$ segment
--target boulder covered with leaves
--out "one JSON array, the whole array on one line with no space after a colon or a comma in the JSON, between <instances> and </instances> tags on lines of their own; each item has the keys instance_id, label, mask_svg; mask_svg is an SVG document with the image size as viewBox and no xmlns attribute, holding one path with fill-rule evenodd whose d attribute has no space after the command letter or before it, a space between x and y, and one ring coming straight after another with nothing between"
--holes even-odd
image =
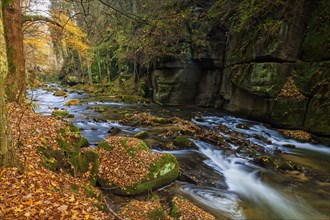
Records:
<instances>
[{"instance_id":1,"label":"boulder covered with leaves","mask_svg":"<svg viewBox=\"0 0 330 220\"><path fill-rule=\"evenodd\" d=\"M103 187L111 189L116 193L124 195L133 195L145 192L168 184L174 181L179 176L179 167L176 159L172 154L156 153L152 153L150 149L143 141L136 138L118 137L110 137L99 143L97 150L100 156L99 160L98 181Z\"/></svg>"}]
</instances>

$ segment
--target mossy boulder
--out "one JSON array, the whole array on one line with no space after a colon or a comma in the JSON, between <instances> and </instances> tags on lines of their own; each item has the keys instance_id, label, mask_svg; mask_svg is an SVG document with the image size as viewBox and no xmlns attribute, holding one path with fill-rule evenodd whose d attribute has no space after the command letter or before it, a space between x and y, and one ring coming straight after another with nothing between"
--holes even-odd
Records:
<instances>
[{"instance_id":1,"label":"mossy boulder","mask_svg":"<svg viewBox=\"0 0 330 220\"><path fill-rule=\"evenodd\" d=\"M98 181L103 187L111 189L116 193L123 195L133 195L149 191L171 183L179 176L179 167L176 158L170 154L165 154L153 153L147 145L143 141L136 138L118 137L110 137L99 143L97 150L100 156L100 164L98 172Z\"/></svg>"},{"instance_id":2,"label":"mossy boulder","mask_svg":"<svg viewBox=\"0 0 330 220\"><path fill-rule=\"evenodd\" d=\"M256 158L252 161L255 163L263 167L270 168L272 168L276 166L274 159L269 156L260 156Z\"/></svg>"},{"instance_id":3,"label":"mossy boulder","mask_svg":"<svg viewBox=\"0 0 330 220\"><path fill-rule=\"evenodd\" d=\"M90 176L92 183L95 183L95 178L98 165L98 155L97 151L91 150L81 150L82 147L86 147L89 145L88 140L81 135L78 128L71 123L68 123L66 126L58 130L57 146L40 146L37 148L42 154L41 160L43 165L47 168L55 172L62 170L75 176L79 173L85 173L90 170Z\"/></svg>"},{"instance_id":4,"label":"mossy boulder","mask_svg":"<svg viewBox=\"0 0 330 220\"><path fill-rule=\"evenodd\" d=\"M66 96L69 94L63 90L58 90L52 95L57 96Z\"/></svg>"},{"instance_id":5,"label":"mossy boulder","mask_svg":"<svg viewBox=\"0 0 330 220\"><path fill-rule=\"evenodd\" d=\"M74 116L75 115L71 114L66 110L53 110L52 113L52 115L54 115L58 116L62 118L73 118Z\"/></svg>"},{"instance_id":6,"label":"mossy boulder","mask_svg":"<svg viewBox=\"0 0 330 220\"><path fill-rule=\"evenodd\" d=\"M177 136L173 142L173 144L177 147L181 149L192 148L197 148L197 147L188 137L184 136Z\"/></svg>"},{"instance_id":7,"label":"mossy boulder","mask_svg":"<svg viewBox=\"0 0 330 220\"><path fill-rule=\"evenodd\" d=\"M69 100L63 105L67 106L76 105L80 105L80 101L77 99L73 99Z\"/></svg>"},{"instance_id":8,"label":"mossy boulder","mask_svg":"<svg viewBox=\"0 0 330 220\"><path fill-rule=\"evenodd\" d=\"M134 135L134 137L140 139L144 139L149 137L149 133L146 131L140 131L142 132L138 132L138 133Z\"/></svg>"}]
</instances>

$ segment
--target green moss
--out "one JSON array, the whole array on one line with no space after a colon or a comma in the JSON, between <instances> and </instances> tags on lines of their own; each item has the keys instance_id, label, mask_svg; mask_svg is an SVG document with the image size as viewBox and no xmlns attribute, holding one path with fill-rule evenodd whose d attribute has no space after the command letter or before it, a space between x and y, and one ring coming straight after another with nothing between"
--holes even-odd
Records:
<instances>
[{"instance_id":1,"label":"green moss","mask_svg":"<svg viewBox=\"0 0 330 220\"><path fill-rule=\"evenodd\" d=\"M179 173L179 167L178 163L176 159L173 155L169 154L166 154L153 164L150 167L150 172L147 177L146 176L143 180L131 187L127 187L125 190L125 194L133 195L137 194L163 186L172 182L178 177Z\"/></svg>"},{"instance_id":2,"label":"green moss","mask_svg":"<svg viewBox=\"0 0 330 220\"><path fill-rule=\"evenodd\" d=\"M110 144L106 141L102 141L98 143L98 148L102 148L106 150L110 151L114 149L114 147L109 145Z\"/></svg>"},{"instance_id":3,"label":"green moss","mask_svg":"<svg viewBox=\"0 0 330 220\"><path fill-rule=\"evenodd\" d=\"M83 173L87 172L89 169L90 163L92 166L90 177L90 181L94 186L96 183L96 179L98 171L99 163L99 155L97 151L95 151L89 150L91 151L86 151L82 152L80 156L78 158L78 172Z\"/></svg>"},{"instance_id":4,"label":"green moss","mask_svg":"<svg viewBox=\"0 0 330 220\"><path fill-rule=\"evenodd\" d=\"M71 114L66 110L53 110L52 113L52 115L54 115L64 118L72 118L75 116Z\"/></svg>"},{"instance_id":5,"label":"green moss","mask_svg":"<svg viewBox=\"0 0 330 220\"><path fill-rule=\"evenodd\" d=\"M74 184L70 186L71 191L75 193L76 194L80 194L79 187L80 186Z\"/></svg>"},{"instance_id":6,"label":"green moss","mask_svg":"<svg viewBox=\"0 0 330 220\"><path fill-rule=\"evenodd\" d=\"M148 219L153 220L157 219L158 220L164 220L166 219L165 212L162 208L156 208L152 210L148 215Z\"/></svg>"},{"instance_id":7,"label":"green moss","mask_svg":"<svg viewBox=\"0 0 330 220\"><path fill-rule=\"evenodd\" d=\"M173 144L178 147L181 148L197 148L195 144L190 140L189 139L188 137L184 136L177 136L174 141Z\"/></svg>"},{"instance_id":8,"label":"green moss","mask_svg":"<svg viewBox=\"0 0 330 220\"><path fill-rule=\"evenodd\" d=\"M134 137L140 139L144 139L149 137L149 135L147 131L142 131L134 135Z\"/></svg>"}]
</instances>

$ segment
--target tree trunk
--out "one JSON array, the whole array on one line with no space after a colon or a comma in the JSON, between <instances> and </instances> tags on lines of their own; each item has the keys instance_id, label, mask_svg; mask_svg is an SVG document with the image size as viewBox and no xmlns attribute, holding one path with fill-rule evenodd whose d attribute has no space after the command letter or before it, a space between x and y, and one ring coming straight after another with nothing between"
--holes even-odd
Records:
<instances>
[{"instance_id":1,"label":"tree trunk","mask_svg":"<svg viewBox=\"0 0 330 220\"><path fill-rule=\"evenodd\" d=\"M14 161L13 146L11 138L11 134L7 119L6 103L5 102L4 79L8 72L8 68L7 55L5 37L3 24L2 7L2 0L0 0L0 167L6 166L10 166L14 165Z\"/></svg>"},{"instance_id":2,"label":"tree trunk","mask_svg":"<svg viewBox=\"0 0 330 220\"><path fill-rule=\"evenodd\" d=\"M22 21L22 15L20 5L20 0L15 0L9 1L4 5L4 21L6 29L6 36L8 57L9 69L8 75L6 81L6 88L8 100L11 101L21 102L23 100L25 93L25 85L26 81L25 68L25 61L23 49L23 44Z\"/></svg>"}]
</instances>

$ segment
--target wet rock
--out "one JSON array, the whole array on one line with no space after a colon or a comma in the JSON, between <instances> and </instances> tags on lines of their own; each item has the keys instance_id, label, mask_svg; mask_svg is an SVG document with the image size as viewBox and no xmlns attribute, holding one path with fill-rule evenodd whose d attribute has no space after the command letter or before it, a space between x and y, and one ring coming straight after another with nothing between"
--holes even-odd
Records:
<instances>
[{"instance_id":1,"label":"wet rock","mask_svg":"<svg viewBox=\"0 0 330 220\"><path fill-rule=\"evenodd\" d=\"M100 113L104 112L106 109L104 107L98 106L89 106L89 109L93 110Z\"/></svg>"},{"instance_id":2,"label":"wet rock","mask_svg":"<svg viewBox=\"0 0 330 220\"><path fill-rule=\"evenodd\" d=\"M286 170L295 170L295 169L292 163L290 162L292 161L284 161L286 162L282 162L279 166L279 169Z\"/></svg>"},{"instance_id":3,"label":"wet rock","mask_svg":"<svg viewBox=\"0 0 330 220\"><path fill-rule=\"evenodd\" d=\"M282 146L284 147L293 149L297 147L293 144L283 144Z\"/></svg>"},{"instance_id":4,"label":"wet rock","mask_svg":"<svg viewBox=\"0 0 330 220\"><path fill-rule=\"evenodd\" d=\"M234 127L241 129L247 130L250 129L250 126L245 124L238 124Z\"/></svg>"},{"instance_id":5,"label":"wet rock","mask_svg":"<svg viewBox=\"0 0 330 220\"><path fill-rule=\"evenodd\" d=\"M66 92L63 90L58 90L52 95L57 96L67 96L68 95L67 92Z\"/></svg>"},{"instance_id":6,"label":"wet rock","mask_svg":"<svg viewBox=\"0 0 330 220\"><path fill-rule=\"evenodd\" d=\"M184 136L177 136L173 142L174 145L181 149L192 148L197 148L197 147L188 137Z\"/></svg>"},{"instance_id":7,"label":"wet rock","mask_svg":"<svg viewBox=\"0 0 330 220\"><path fill-rule=\"evenodd\" d=\"M255 134L252 136L256 139L263 141L263 142L268 144L272 144L272 142L263 136L261 135Z\"/></svg>"},{"instance_id":8,"label":"wet rock","mask_svg":"<svg viewBox=\"0 0 330 220\"><path fill-rule=\"evenodd\" d=\"M120 131L121 133L121 129L117 127L111 127L108 131L108 133L115 134L119 133Z\"/></svg>"},{"instance_id":9,"label":"wet rock","mask_svg":"<svg viewBox=\"0 0 330 220\"><path fill-rule=\"evenodd\" d=\"M62 118L73 118L74 116L75 115L71 114L66 110L53 110L52 113L52 115L54 115L58 116Z\"/></svg>"},{"instance_id":10,"label":"wet rock","mask_svg":"<svg viewBox=\"0 0 330 220\"><path fill-rule=\"evenodd\" d=\"M134 135L134 137L140 139L144 139L149 137L149 133L146 131L140 131L142 132L138 132L138 133Z\"/></svg>"},{"instance_id":11,"label":"wet rock","mask_svg":"<svg viewBox=\"0 0 330 220\"><path fill-rule=\"evenodd\" d=\"M77 99L73 99L69 100L63 105L67 106L76 105L80 105L80 101Z\"/></svg>"},{"instance_id":12,"label":"wet rock","mask_svg":"<svg viewBox=\"0 0 330 220\"><path fill-rule=\"evenodd\" d=\"M274 159L269 156L261 156L256 158L252 161L255 163L261 166L266 168L270 168L275 167L275 164Z\"/></svg>"},{"instance_id":13,"label":"wet rock","mask_svg":"<svg viewBox=\"0 0 330 220\"><path fill-rule=\"evenodd\" d=\"M170 154L165 154L153 153L145 143L141 140L134 138L118 137L110 136L98 144L97 150L100 155L100 163L98 175L98 181L100 185L106 188L112 188L115 193L126 195L133 195L149 191L156 188L166 185L174 181L179 176L179 167L175 157Z\"/></svg>"}]
</instances>

